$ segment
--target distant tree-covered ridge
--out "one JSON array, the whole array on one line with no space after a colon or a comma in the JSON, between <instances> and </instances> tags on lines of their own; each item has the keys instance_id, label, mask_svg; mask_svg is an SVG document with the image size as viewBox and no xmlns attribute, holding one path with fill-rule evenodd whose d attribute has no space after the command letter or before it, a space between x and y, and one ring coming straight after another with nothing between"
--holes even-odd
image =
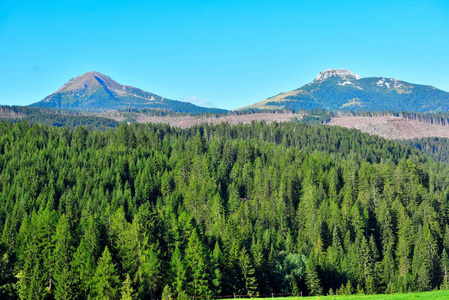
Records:
<instances>
[{"instance_id":1,"label":"distant tree-covered ridge","mask_svg":"<svg viewBox=\"0 0 449 300\"><path fill-rule=\"evenodd\" d=\"M289 123L256 124L232 126L224 123L218 126L202 125L183 130L163 125L124 124L104 132L77 127L73 130L35 124L0 122L0 290L2 297L16 299L131 299L205 297L232 295L261 295L284 293L308 295L362 293L384 293L446 289L448 285L449 222L448 217L449 167L425 156L412 148L382 138L343 128Z\"/></svg>"},{"instance_id":2,"label":"distant tree-covered ridge","mask_svg":"<svg viewBox=\"0 0 449 300\"><path fill-rule=\"evenodd\" d=\"M93 114L67 110L60 110L44 108L37 108L17 106L0 106L0 120L18 122L26 121L29 125L34 123L58 127L66 127L72 129L78 126L82 126L97 130L105 131L105 130L117 127L121 124L119 122L109 118L100 117Z\"/></svg>"}]
</instances>

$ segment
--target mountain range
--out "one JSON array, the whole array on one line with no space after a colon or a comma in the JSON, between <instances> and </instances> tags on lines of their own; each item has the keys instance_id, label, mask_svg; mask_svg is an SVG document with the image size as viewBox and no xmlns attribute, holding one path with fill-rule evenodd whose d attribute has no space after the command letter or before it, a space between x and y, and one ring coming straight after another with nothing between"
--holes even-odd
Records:
<instances>
[{"instance_id":1,"label":"mountain range","mask_svg":"<svg viewBox=\"0 0 449 300\"><path fill-rule=\"evenodd\" d=\"M428 85L413 84L393 78L375 77L362 78L346 69L329 69L320 73L312 82L292 91L282 93L238 110L277 110L290 109L294 111L316 109L352 111L407 111L421 113L449 111L449 93ZM157 109L175 112L192 113L224 113L228 111L223 109L201 107L187 102L173 100L130 86L120 84L109 77L98 72L88 72L69 81L58 90L41 101L30 105L35 107L95 111L102 111L124 109Z\"/></svg>"},{"instance_id":2,"label":"mountain range","mask_svg":"<svg viewBox=\"0 0 449 300\"><path fill-rule=\"evenodd\" d=\"M241 109L291 109L295 111L304 109L308 110L319 108L329 110L380 111L392 110L397 111L411 111L420 113L449 111L449 93L428 85L413 84L393 78L376 77L362 78L348 70L342 69L330 69L322 72L310 83L291 91L282 93Z\"/></svg>"},{"instance_id":3,"label":"mountain range","mask_svg":"<svg viewBox=\"0 0 449 300\"><path fill-rule=\"evenodd\" d=\"M222 109L201 107L190 103L168 99L152 93L130 86L120 84L109 77L98 72L88 72L69 81L58 90L41 101L30 105L34 107L49 108L98 111L125 109L158 109L176 112L191 113L222 113L227 111Z\"/></svg>"}]
</instances>

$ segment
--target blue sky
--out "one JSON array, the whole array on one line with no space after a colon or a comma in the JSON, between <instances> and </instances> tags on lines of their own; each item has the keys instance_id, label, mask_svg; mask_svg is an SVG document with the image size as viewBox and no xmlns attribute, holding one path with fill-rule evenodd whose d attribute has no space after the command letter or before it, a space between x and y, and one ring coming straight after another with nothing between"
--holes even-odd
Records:
<instances>
[{"instance_id":1,"label":"blue sky","mask_svg":"<svg viewBox=\"0 0 449 300\"><path fill-rule=\"evenodd\" d=\"M188 101L202 105L233 109L257 102L284 91L292 90L310 82L322 70L332 68L347 68L363 77L378 76L393 77L414 83L429 84L449 92L449 1L385 1L381 0L371 1L243 1L228 0L202 1L91 1L80 0L74 1L20 1L0 0L0 105L27 105L42 99L56 90L71 78L89 71L96 71L106 74L120 83L134 86L172 99Z\"/></svg>"}]
</instances>

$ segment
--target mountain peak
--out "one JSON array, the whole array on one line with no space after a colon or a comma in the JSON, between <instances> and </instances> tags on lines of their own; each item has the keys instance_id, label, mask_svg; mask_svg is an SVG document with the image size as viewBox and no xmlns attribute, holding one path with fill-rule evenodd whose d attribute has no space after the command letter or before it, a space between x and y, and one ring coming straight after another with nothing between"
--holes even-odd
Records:
<instances>
[{"instance_id":1,"label":"mountain peak","mask_svg":"<svg viewBox=\"0 0 449 300\"><path fill-rule=\"evenodd\" d=\"M321 81L323 81L333 76L338 77L345 79L356 79L356 80L360 79L360 75L354 74L349 70L345 69L328 69L319 73L319 75L315 78L314 82Z\"/></svg>"},{"instance_id":2,"label":"mountain peak","mask_svg":"<svg viewBox=\"0 0 449 300\"><path fill-rule=\"evenodd\" d=\"M71 79L66 83L62 87L56 91L56 93L71 92L82 90L95 90L102 86L106 87L112 90L124 90L124 86L121 85L107 76L101 73L95 71L91 71Z\"/></svg>"},{"instance_id":3,"label":"mountain peak","mask_svg":"<svg viewBox=\"0 0 449 300\"><path fill-rule=\"evenodd\" d=\"M108 76L95 71L91 71L71 79L55 92L45 98L45 99L30 105L36 107L40 107L64 109L93 110L137 109L157 109L167 111L194 113L212 112L217 113L226 112L226 110L200 107L190 103L167 99L152 93L130 86L120 84Z\"/></svg>"},{"instance_id":4,"label":"mountain peak","mask_svg":"<svg viewBox=\"0 0 449 300\"><path fill-rule=\"evenodd\" d=\"M449 111L449 93L429 86L414 84L392 78L380 77L371 77L361 78L347 69L329 69L321 72L312 82L297 89L282 93L244 108L249 109L271 110L278 109L291 109L295 111L316 109L353 111L409 111L421 113Z\"/></svg>"}]
</instances>

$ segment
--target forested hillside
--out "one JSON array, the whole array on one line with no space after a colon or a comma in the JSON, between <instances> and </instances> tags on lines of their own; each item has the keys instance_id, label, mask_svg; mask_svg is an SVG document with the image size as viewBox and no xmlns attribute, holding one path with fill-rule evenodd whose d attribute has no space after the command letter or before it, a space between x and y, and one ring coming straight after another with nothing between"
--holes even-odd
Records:
<instances>
[{"instance_id":1,"label":"forested hillside","mask_svg":"<svg viewBox=\"0 0 449 300\"><path fill-rule=\"evenodd\" d=\"M288 123L208 126L204 125L182 130L164 125L120 125L119 129L100 132L78 127L74 130L21 123L4 123L0 124L0 204L1 246L0 282L2 298L41 299L146 299L160 297L207 297L238 294L256 295L282 292L306 295L421 291L448 287L449 248L448 201L449 183L449 166L431 160L413 149L385 139L344 128Z\"/></svg>"},{"instance_id":2,"label":"forested hillside","mask_svg":"<svg viewBox=\"0 0 449 300\"><path fill-rule=\"evenodd\" d=\"M408 140L404 140L398 141L405 145L409 145L419 150L423 153L440 161L445 163L449 163L449 139L447 138L431 137L433 138L424 138Z\"/></svg>"}]
</instances>

